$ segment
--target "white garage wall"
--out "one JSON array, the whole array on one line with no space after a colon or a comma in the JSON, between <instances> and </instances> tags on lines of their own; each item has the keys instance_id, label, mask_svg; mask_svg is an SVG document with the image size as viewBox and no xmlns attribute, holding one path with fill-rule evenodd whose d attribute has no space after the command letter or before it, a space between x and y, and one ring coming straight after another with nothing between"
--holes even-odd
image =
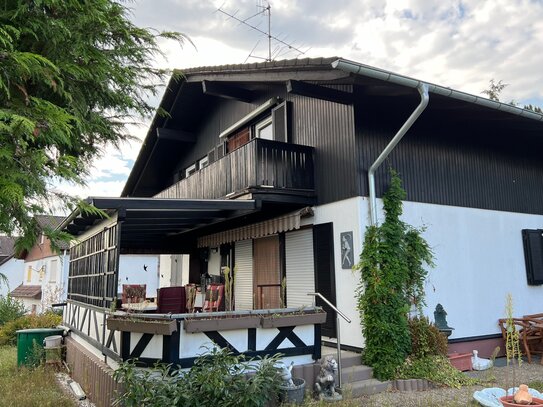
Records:
<instances>
[{"instance_id":1,"label":"white garage wall","mask_svg":"<svg viewBox=\"0 0 543 407\"><path fill-rule=\"evenodd\" d=\"M122 284L146 284L146 297L156 297L159 284L159 255L121 255L119 265L118 293L122 293Z\"/></svg>"}]
</instances>

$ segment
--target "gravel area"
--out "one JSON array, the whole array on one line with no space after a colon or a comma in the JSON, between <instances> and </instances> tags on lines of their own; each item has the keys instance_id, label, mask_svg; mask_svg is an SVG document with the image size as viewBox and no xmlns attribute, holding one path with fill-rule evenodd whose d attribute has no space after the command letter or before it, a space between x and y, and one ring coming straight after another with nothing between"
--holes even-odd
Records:
<instances>
[{"instance_id":1,"label":"gravel area","mask_svg":"<svg viewBox=\"0 0 543 407\"><path fill-rule=\"evenodd\" d=\"M95 407L95 405L87 399L82 400L78 400L71 388L69 384L71 380L70 376L65 373L59 372L55 374L57 382L58 382L59 386L65 394L72 398L75 406L80 407Z\"/></svg>"},{"instance_id":2,"label":"gravel area","mask_svg":"<svg viewBox=\"0 0 543 407\"><path fill-rule=\"evenodd\" d=\"M482 385L465 387L459 389L447 388L442 388L434 389L422 392L406 392L390 391L371 396L362 397L360 400L360 406L377 406L384 407L403 406L407 407L452 406L479 406L479 404L473 400L472 396L474 391L487 387L512 387L513 378L512 371L512 367L495 367L495 368L479 372L475 371L466 373L473 377L478 378L486 384ZM524 362L521 367L516 369L517 384L523 383L528 384L535 381L543 382L543 367L537 359L530 364Z\"/></svg>"}]
</instances>

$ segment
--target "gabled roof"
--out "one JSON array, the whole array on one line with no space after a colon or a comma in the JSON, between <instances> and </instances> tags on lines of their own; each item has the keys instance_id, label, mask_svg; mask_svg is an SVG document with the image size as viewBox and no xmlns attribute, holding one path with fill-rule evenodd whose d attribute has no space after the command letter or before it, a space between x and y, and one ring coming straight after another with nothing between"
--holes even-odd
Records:
<instances>
[{"instance_id":1,"label":"gabled roof","mask_svg":"<svg viewBox=\"0 0 543 407\"><path fill-rule=\"evenodd\" d=\"M35 215L34 219L35 218L38 224L42 230L46 228L49 228L54 229L60 225L65 218L64 216L44 215Z\"/></svg>"},{"instance_id":2,"label":"gabled roof","mask_svg":"<svg viewBox=\"0 0 543 407\"><path fill-rule=\"evenodd\" d=\"M56 229L64 221L66 217L62 216L48 215L35 215L36 222L37 222L41 230L48 228L52 229ZM57 244L61 250L66 250L70 248L70 243L65 241L58 241Z\"/></svg>"},{"instance_id":3,"label":"gabled roof","mask_svg":"<svg viewBox=\"0 0 543 407\"><path fill-rule=\"evenodd\" d=\"M476 117L484 113L484 118L478 119L484 122L490 113L495 118L507 117L511 121L521 122L532 131L540 131L543 123L543 115L532 112L518 107L421 81L388 71L336 57L328 58L308 58L245 64L236 64L198 67L179 71L183 75L172 77L163 96L160 107L171 114L170 118L160 114L155 115L141 149L123 190L121 196L132 196L144 174L149 171L151 158L160 148L157 135L157 128L166 127L178 112L180 103L188 110L182 118L176 118L184 122L193 120L205 106L205 101L201 101L203 81L236 83L248 87L252 87L265 83L285 83L290 80L298 81L349 84L354 84L366 89L370 89L372 94L385 96L404 95L417 95L413 89L420 84L427 84L435 97L430 101L430 107L438 100L442 108L446 102L454 109L460 108ZM161 156L162 161L157 165L163 169L168 165ZM151 174L151 179L157 183L165 181Z\"/></svg>"},{"instance_id":4,"label":"gabled roof","mask_svg":"<svg viewBox=\"0 0 543 407\"><path fill-rule=\"evenodd\" d=\"M42 289L40 285L25 285L21 284L10 293L11 297L26 298L41 299Z\"/></svg>"}]
</instances>

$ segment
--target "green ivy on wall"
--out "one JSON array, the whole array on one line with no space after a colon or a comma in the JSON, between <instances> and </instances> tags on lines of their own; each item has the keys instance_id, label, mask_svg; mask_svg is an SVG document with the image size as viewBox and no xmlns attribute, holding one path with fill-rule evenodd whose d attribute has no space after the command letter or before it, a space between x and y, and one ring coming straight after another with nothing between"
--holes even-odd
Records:
<instances>
[{"instance_id":1,"label":"green ivy on wall","mask_svg":"<svg viewBox=\"0 0 543 407\"><path fill-rule=\"evenodd\" d=\"M356 290L357 306L362 320L362 330L365 340L364 362L372 366L376 378L384 380L393 378L397 370L403 363L411 350L411 341L408 323L408 314L413 303L420 311L424 302L424 283L428 274L424 266L433 266L433 254L428 244L421 235L424 229L418 229L405 223L400 219L403 209L402 200L406 198L406 193L401 184L401 179L392 168L390 172L391 178L390 187L383 197L385 220L381 225L371 226L366 229L364 244L359 263L355 267L360 273L360 282Z\"/></svg>"}]
</instances>

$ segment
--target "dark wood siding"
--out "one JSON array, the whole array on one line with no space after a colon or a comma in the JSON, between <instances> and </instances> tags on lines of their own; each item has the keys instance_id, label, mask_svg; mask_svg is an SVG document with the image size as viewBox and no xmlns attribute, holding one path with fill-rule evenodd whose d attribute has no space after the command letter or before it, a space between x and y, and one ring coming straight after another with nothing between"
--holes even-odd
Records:
<instances>
[{"instance_id":1,"label":"dark wood siding","mask_svg":"<svg viewBox=\"0 0 543 407\"><path fill-rule=\"evenodd\" d=\"M272 84L259 87L260 97L252 104L205 95L199 95L206 101L195 103L199 110L190 113L199 117L199 124L193 124L197 140L194 145L182 146L184 150L171 176L170 185L174 183L175 175L205 155L219 143L218 135L227 128L270 98L278 97L291 101L291 132L290 143L315 147L315 178L318 203L323 204L359 195L359 184L356 177L359 172L355 147L354 124L354 109L352 105L346 105L295 95L287 94L285 84ZM183 121L181 116L186 117L190 114L175 110L169 126L183 128ZM349 91L353 88L349 85L327 85L337 89ZM185 106L182 102L178 106Z\"/></svg>"},{"instance_id":2,"label":"dark wood siding","mask_svg":"<svg viewBox=\"0 0 543 407\"><path fill-rule=\"evenodd\" d=\"M485 121L473 115L469 116L459 110L441 110L432 106L433 99L431 94L429 107L397 146L376 174L376 195L381 196L388 183L387 167L391 166L400 172L407 195L407 200L411 201L514 212L543 214L543 161L541 157L543 146L541 135L528 134L521 130L521 119L517 119L519 129L515 130L513 122L505 120L504 116ZM356 107L357 146L361 168L360 187L363 195L368 196L367 170L419 102L416 98L407 99L381 98L358 99Z\"/></svg>"},{"instance_id":3,"label":"dark wood siding","mask_svg":"<svg viewBox=\"0 0 543 407\"><path fill-rule=\"evenodd\" d=\"M354 124L354 109L352 105L345 105L297 95L288 95L293 104L292 115L292 142L296 144L309 145L315 147L315 182L317 193L318 203L322 204L336 201L359 195L359 185L357 181L358 167L355 147ZM339 86L330 86L340 90L350 91L352 86Z\"/></svg>"}]
</instances>

